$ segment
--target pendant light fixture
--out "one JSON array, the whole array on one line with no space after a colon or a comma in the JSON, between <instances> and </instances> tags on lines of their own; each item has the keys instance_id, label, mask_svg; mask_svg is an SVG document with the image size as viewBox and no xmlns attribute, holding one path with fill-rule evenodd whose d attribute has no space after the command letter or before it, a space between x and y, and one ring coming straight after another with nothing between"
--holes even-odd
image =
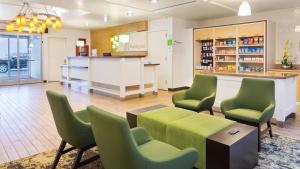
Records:
<instances>
[{"instance_id":1,"label":"pendant light fixture","mask_svg":"<svg viewBox=\"0 0 300 169\"><path fill-rule=\"evenodd\" d=\"M20 32L26 31L30 33L37 33L41 34L44 33L47 27L52 27L53 29L57 29L62 27L62 21L60 17L56 14L57 13L53 14L48 13L47 8L45 8L45 12L39 13L34 12L33 8L30 7L29 3L24 3L19 13L14 20L7 22L6 23L6 30L10 32L12 32L16 30Z\"/></svg>"},{"instance_id":2,"label":"pendant light fixture","mask_svg":"<svg viewBox=\"0 0 300 169\"><path fill-rule=\"evenodd\" d=\"M238 15L239 16L250 16L252 14L251 9L251 7L248 1L243 1L240 6L239 8Z\"/></svg>"}]
</instances>

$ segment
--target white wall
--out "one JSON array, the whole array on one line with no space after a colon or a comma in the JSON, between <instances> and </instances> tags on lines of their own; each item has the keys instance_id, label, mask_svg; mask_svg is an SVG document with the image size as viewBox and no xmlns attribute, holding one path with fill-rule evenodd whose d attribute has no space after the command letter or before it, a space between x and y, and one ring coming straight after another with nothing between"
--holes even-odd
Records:
<instances>
[{"instance_id":1,"label":"white wall","mask_svg":"<svg viewBox=\"0 0 300 169\"><path fill-rule=\"evenodd\" d=\"M148 32L156 32L163 31L167 32L167 36L170 37L172 36L172 17L166 17L157 19L149 20L148 23ZM167 80L167 84L168 88L172 88L173 84L172 81L172 47L168 47L167 52L167 61L168 65L167 72L168 75ZM161 60L161 58L156 58L158 57L153 58L147 57L146 56L145 61L149 61L153 63ZM154 42L150 42L149 40L148 44L151 43L156 43ZM162 56L157 56L160 57Z\"/></svg>"},{"instance_id":2,"label":"white wall","mask_svg":"<svg viewBox=\"0 0 300 169\"><path fill-rule=\"evenodd\" d=\"M148 27L148 32L155 31L167 31L167 36L173 40L173 45L168 47L168 76L169 74L168 83L168 88L177 88L191 85L193 80L193 31L192 27L198 26L198 23L194 21L190 21L172 17L166 17L162 18L153 20L149 20Z\"/></svg>"},{"instance_id":3,"label":"white wall","mask_svg":"<svg viewBox=\"0 0 300 169\"><path fill-rule=\"evenodd\" d=\"M199 21L200 27L205 27L223 25L238 23L255 21L262 20L268 20L275 23L276 27L276 47L274 50L276 57L276 63L279 64L282 58L284 45L286 40L291 40L290 51L290 55L294 57L297 64L300 64L300 45L299 47L300 39L300 33L296 33L294 30L296 25L300 25L300 14L296 15L295 9L281 9L283 10L278 10L259 13L254 14L248 17L240 17L236 16L214 19Z\"/></svg>"},{"instance_id":4,"label":"white wall","mask_svg":"<svg viewBox=\"0 0 300 169\"><path fill-rule=\"evenodd\" d=\"M189 21L176 18L173 18L173 53L172 57L173 63L172 71L173 83L173 88L175 88L187 86L191 86L191 85L193 81L193 29L190 29L197 23L193 21Z\"/></svg>"},{"instance_id":5,"label":"white wall","mask_svg":"<svg viewBox=\"0 0 300 169\"><path fill-rule=\"evenodd\" d=\"M90 47L90 31L86 30L71 29L63 28L65 29L54 30L50 29L48 34L43 34L43 47L42 54L43 58L42 60L43 76L43 80L47 80L49 72L48 71L48 38L54 37L61 38L66 38L67 42L67 56L64 57L71 56L75 56L76 54L76 42L79 38L83 38L87 40L87 43Z\"/></svg>"}]
</instances>

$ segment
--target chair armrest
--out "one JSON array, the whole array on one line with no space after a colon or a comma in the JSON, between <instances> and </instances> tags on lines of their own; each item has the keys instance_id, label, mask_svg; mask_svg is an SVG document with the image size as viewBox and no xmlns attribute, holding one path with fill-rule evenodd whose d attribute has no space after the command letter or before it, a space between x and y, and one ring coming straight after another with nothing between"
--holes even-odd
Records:
<instances>
[{"instance_id":1,"label":"chair armrest","mask_svg":"<svg viewBox=\"0 0 300 169\"><path fill-rule=\"evenodd\" d=\"M198 106L198 109L204 109L202 108L208 109L212 107L215 101L215 98L216 94L214 91L212 94L202 99Z\"/></svg>"},{"instance_id":2,"label":"chair armrest","mask_svg":"<svg viewBox=\"0 0 300 169\"><path fill-rule=\"evenodd\" d=\"M174 156L167 159L163 159L155 160L151 161L149 168L150 169L181 169L185 168L188 169L193 168L193 167L196 163L198 159L198 151L194 148L187 148L174 155Z\"/></svg>"},{"instance_id":3,"label":"chair armrest","mask_svg":"<svg viewBox=\"0 0 300 169\"><path fill-rule=\"evenodd\" d=\"M135 128L131 129L131 133L132 133L135 140L137 144L137 145L141 145L152 140L151 136L148 133L144 128L136 127L138 128Z\"/></svg>"},{"instance_id":4,"label":"chair armrest","mask_svg":"<svg viewBox=\"0 0 300 169\"><path fill-rule=\"evenodd\" d=\"M78 119L79 117L79 120L85 123L90 124L90 122L87 110L85 109L83 110L82 110L74 112L75 115Z\"/></svg>"},{"instance_id":5,"label":"chair armrest","mask_svg":"<svg viewBox=\"0 0 300 169\"><path fill-rule=\"evenodd\" d=\"M176 101L184 100L185 98L185 96L186 92L180 92L173 94L172 98L172 102L175 104Z\"/></svg>"},{"instance_id":6,"label":"chair armrest","mask_svg":"<svg viewBox=\"0 0 300 169\"><path fill-rule=\"evenodd\" d=\"M83 127L91 127L91 124L89 118L88 113L86 109L85 109L83 110L82 110L74 112L75 117L78 121Z\"/></svg>"},{"instance_id":7,"label":"chair armrest","mask_svg":"<svg viewBox=\"0 0 300 169\"><path fill-rule=\"evenodd\" d=\"M75 112L74 111L74 116L76 120L74 127L74 132L75 130L77 134L76 141L76 146L82 147L86 147L88 145L95 145L94 135L93 134L89 117L87 110L85 110L87 109ZM85 139L80 139L80 138L84 138Z\"/></svg>"},{"instance_id":8,"label":"chair armrest","mask_svg":"<svg viewBox=\"0 0 300 169\"><path fill-rule=\"evenodd\" d=\"M266 108L265 109L263 112L262 116L260 117L260 121L262 122L266 122L271 119L274 113L275 109L275 104L271 104Z\"/></svg>"},{"instance_id":9,"label":"chair armrest","mask_svg":"<svg viewBox=\"0 0 300 169\"><path fill-rule=\"evenodd\" d=\"M236 101L236 97L222 101L220 108L221 108L221 112L224 113L229 110L233 109L237 107Z\"/></svg>"}]
</instances>

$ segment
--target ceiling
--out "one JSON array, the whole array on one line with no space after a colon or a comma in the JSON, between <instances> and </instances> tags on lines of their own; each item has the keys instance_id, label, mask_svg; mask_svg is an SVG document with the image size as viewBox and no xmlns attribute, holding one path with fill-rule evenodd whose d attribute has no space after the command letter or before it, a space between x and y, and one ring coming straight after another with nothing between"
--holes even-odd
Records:
<instances>
[{"instance_id":1,"label":"ceiling","mask_svg":"<svg viewBox=\"0 0 300 169\"><path fill-rule=\"evenodd\" d=\"M48 11L55 12L63 18L64 24L67 27L71 27L87 29L101 28L136 21L165 16L172 16L192 20L201 20L221 17L232 16L236 15L240 4L243 0L160 0L155 4L151 3L150 0L24 0L30 3L35 10L43 10L46 4ZM249 0L253 13L288 8L300 7L300 0ZM17 15L24 1L20 0L0 0L0 20L11 20ZM108 16L108 22L104 22L104 16ZM131 18L127 15L128 11L132 12Z\"/></svg>"}]
</instances>

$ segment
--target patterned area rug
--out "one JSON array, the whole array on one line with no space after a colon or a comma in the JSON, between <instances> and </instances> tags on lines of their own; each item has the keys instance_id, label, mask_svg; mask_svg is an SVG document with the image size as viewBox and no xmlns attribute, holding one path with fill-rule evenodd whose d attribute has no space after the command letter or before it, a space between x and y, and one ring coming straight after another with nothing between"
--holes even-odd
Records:
<instances>
[{"instance_id":1,"label":"patterned area rug","mask_svg":"<svg viewBox=\"0 0 300 169\"><path fill-rule=\"evenodd\" d=\"M272 140L268 137L264 137L262 141L262 147L261 151L259 155L259 165L254 169L300 169L300 141L291 139L284 137L278 136L274 136ZM52 151L50 152L46 152L4 164L0 164L0 169L51 169L51 164L55 156L56 151ZM75 152L70 152L70 153L63 155L56 169L66 169L71 168L73 160L76 154ZM101 164L100 160L93 163L89 164L80 168L85 169L93 169L97 168L100 169L104 169ZM95 150L91 150L84 154L84 159L94 156L97 152Z\"/></svg>"}]
</instances>

